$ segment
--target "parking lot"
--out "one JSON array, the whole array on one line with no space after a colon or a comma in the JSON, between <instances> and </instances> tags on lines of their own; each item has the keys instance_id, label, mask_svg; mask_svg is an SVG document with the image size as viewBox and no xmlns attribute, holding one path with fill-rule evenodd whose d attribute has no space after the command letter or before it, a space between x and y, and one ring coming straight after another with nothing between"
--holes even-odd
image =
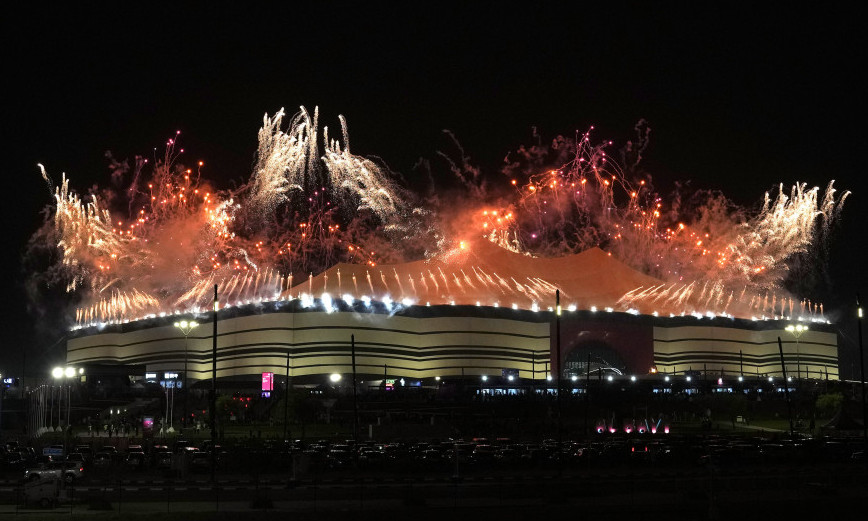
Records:
<instances>
[{"instance_id":1,"label":"parking lot","mask_svg":"<svg viewBox=\"0 0 868 521\"><path fill-rule=\"evenodd\" d=\"M612 435L606 433L583 439L520 441L503 438L436 439L380 442L337 439L279 441L255 438L230 440L211 451L210 439L198 444L180 439L168 441L99 440L75 444L63 455L49 456L40 454L39 449L10 443L3 450L2 476L6 483L38 478L50 471L68 483L91 482L143 477L184 479L199 476L211 476L213 456L214 471L217 476L293 476L297 479L352 475L462 475L547 472L568 470L685 469L712 467L724 473L731 469L776 466L856 465L865 458L861 438L809 438L804 435L793 440L785 436L703 435L679 436L662 434Z\"/></svg>"},{"instance_id":2,"label":"parking lot","mask_svg":"<svg viewBox=\"0 0 868 521\"><path fill-rule=\"evenodd\" d=\"M25 501L27 488L41 482L24 469L50 469L81 465L82 473L63 481L63 490L41 506L71 511L166 512L275 509L296 513L423 509L493 509L507 514L510 509L582 507L590 512L616 508L639 511L649 500L689 519L690 508L705 512L713 504L733 509L746 504L771 501L827 501L831 496L843 504L863 496L868 484L860 438L801 438L701 435L612 435L605 433L583 440L514 440L503 438L480 438L353 443L345 438L284 442L254 438L234 440L211 451L207 444L197 447L189 441L129 443L123 448L101 440L75 446L67 456L50 462L32 453L33 466L26 463L32 449L7 446L0 490L0 506L10 512L40 507L40 501ZM215 457L214 480L211 475L211 454Z\"/></svg>"}]
</instances>

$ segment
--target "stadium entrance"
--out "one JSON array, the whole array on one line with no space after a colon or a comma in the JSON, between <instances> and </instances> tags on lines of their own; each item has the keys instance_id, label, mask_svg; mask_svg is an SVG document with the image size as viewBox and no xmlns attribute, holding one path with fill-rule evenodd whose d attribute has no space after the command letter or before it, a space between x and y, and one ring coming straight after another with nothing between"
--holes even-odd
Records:
<instances>
[{"instance_id":1,"label":"stadium entrance","mask_svg":"<svg viewBox=\"0 0 868 521\"><path fill-rule=\"evenodd\" d=\"M574 376L579 377L585 377L589 374L593 377L600 377L608 375L623 375L626 371L626 364L620 356L605 342L597 340L589 340L577 344L567 352L562 378L568 379Z\"/></svg>"}]
</instances>

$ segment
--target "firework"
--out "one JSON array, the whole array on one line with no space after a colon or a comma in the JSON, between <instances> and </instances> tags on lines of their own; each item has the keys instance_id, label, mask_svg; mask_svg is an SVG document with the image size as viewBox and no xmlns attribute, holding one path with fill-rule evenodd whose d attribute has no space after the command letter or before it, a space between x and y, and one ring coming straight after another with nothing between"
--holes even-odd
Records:
<instances>
[{"instance_id":1,"label":"firework","mask_svg":"<svg viewBox=\"0 0 868 521\"><path fill-rule=\"evenodd\" d=\"M789 262L823 238L840 213L849 191L837 196L832 181L824 191L798 182L787 191L782 183L774 194L766 193L762 208L753 216L719 194L698 192L687 205L679 193L668 202L654 192L649 178L642 176L632 180L606 152L611 142L591 145L590 131L573 140L559 139L550 147L567 161L558 167L526 175L512 162L505 171L516 194L514 205L494 211L483 210L482 233L498 245L531 255L556 256L600 247L632 267L658 279L660 284L634 288L616 301L620 309L679 308L683 311L770 317L795 316L796 299L783 289L789 273ZM538 158L546 151L521 149L520 158L538 169ZM806 314L817 315L816 307L801 306Z\"/></svg>"},{"instance_id":2,"label":"firework","mask_svg":"<svg viewBox=\"0 0 868 521\"><path fill-rule=\"evenodd\" d=\"M167 141L164 157L152 162L136 158L129 188L123 192L93 191L83 198L72 191L66 176L54 190L53 219L41 233L56 243L67 290L83 296L74 318L76 327L209 309L212 285L219 285L221 306L290 299L312 302L313 294L332 302L330 295L404 303L504 305L530 309L544 308L557 288L579 309L613 309L630 312L765 317L822 316L820 306L785 292L789 261L816 245L840 212L848 193L838 196L831 182L824 191L799 183L766 195L761 210L751 215L719 194L699 193L688 199L681 194L665 200L654 191L650 178L624 170L607 152L612 142L592 144L590 130L571 139L557 138L550 147L523 148L508 157L506 190L493 196L478 169L450 161L450 168L468 190L459 211L418 205L383 165L351 153L346 120L340 117L342 140L330 139L327 127L320 136L318 110L311 114L303 108L284 125L284 110L263 119L256 162L248 183L234 191L215 189L202 178L203 162L195 169L184 167L177 135ZM646 145L642 140L631 149L638 157ZM635 166L625 155L619 163Z\"/></svg>"}]
</instances>

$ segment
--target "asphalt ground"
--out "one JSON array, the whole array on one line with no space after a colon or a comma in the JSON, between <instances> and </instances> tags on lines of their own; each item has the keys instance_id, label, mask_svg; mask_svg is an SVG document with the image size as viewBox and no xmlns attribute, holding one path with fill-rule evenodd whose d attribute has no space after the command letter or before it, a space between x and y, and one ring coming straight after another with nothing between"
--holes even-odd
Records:
<instances>
[{"instance_id":1,"label":"asphalt ground","mask_svg":"<svg viewBox=\"0 0 868 521\"><path fill-rule=\"evenodd\" d=\"M74 517L136 518L145 515L171 516L198 513L217 516L232 512L240 514L235 519L270 512L293 513L294 518L303 519L327 512L330 516L355 515L354 519L366 519L375 513L413 513L415 519L433 519L435 512L457 519L486 519L494 511L513 520L518 512L574 513L599 514L609 519L665 513L667 519L716 519L720 516L735 515L740 519L768 519L769 513L787 513L796 520L813 511L849 513L868 502L868 474L861 468L851 466L781 467L724 472L709 468L674 470L649 469L612 472L578 472L469 476L456 479L452 476L398 477L335 476L328 479L220 479L214 484L204 479L180 480L149 479L110 481L89 480L68 490L70 499L49 510L26 508L19 500L18 483L0 483L0 516L15 515L35 519L62 514Z\"/></svg>"}]
</instances>

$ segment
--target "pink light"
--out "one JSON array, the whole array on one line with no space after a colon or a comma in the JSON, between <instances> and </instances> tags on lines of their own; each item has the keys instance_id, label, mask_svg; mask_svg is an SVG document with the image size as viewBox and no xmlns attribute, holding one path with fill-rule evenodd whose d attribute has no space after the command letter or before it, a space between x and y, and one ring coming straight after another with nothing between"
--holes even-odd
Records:
<instances>
[{"instance_id":1,"label":"pink light","mask_svg":"<svg viewBox=\"0 0 868 521\"><path fill-rule=\"evenodd\" d=\"M274 389L273 385L274 377L274 372L262 372L262 382L261 389L263 392L268 391L273 391Z\"/></svg>"},{"instance_id":2,"label":"pink light","mask_svg":"<svg viewBox=\"0 0 868 521\"><path fill-rule=\"evenodd\" d=\"M665 426L664 429L664 433L667 434L671 431L670 430L669 426Z\"/></svg>"}]
</instances>

